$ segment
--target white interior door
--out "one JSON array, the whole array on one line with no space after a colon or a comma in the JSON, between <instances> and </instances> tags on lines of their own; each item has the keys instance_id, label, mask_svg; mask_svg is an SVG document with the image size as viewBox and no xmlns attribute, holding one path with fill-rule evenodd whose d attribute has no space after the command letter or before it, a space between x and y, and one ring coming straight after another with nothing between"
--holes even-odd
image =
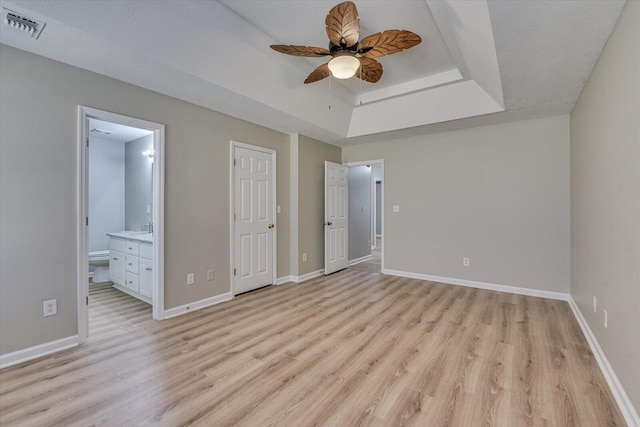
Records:
<instances>
[{"instance_id":1,"label":"white interior door","mask_svg":"<svg viewBox=\"0 0 640 427\"><path fill-rule=\"evenodd\" d=\"M274 168L272 154L242 147L234 146L234 289L234 295L259 288L273 283L273 268L274 253L273 249L275 228L273 207L274 195Z\"/></svg>"},{"instance_id":2,"label":"white interior door","mask_svg":"<svg viewBox=\"0 0 640 427\"><path fill-rule=\"evenodd\" d=\"M325 262L324 274L327 275L345 268L348 266L348 167L325 160L325 254L324 258Z\"/></svg>"}]
</instances>

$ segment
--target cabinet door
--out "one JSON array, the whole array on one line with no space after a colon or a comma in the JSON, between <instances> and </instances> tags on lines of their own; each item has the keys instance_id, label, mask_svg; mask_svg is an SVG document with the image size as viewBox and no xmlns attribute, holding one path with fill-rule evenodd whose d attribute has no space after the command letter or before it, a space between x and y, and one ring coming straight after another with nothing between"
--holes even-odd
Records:
<instances>
[{"instance_id":1,"label":"cabinet door","mask_svg":"<svg viewBox=\"0 0 640 427\"><path fill-rule=\"evenodd\" d=\"M152 296L152 276L153 278L152 269L152 261L144 258L140 258L139 265L139 293L144 296L151 298Z\"/></svg>"},{"instance_id":2,"label":"cabinet door","mask_svg":"<svg viewBox=\"0 0 640 427\"><path fill-rule=\"evenodd\" d=\"M113 283L120 285L125 285L125 254L117 251L112 250L110 251L109 272L110 278Z\"/></svg>"},{"instance_id":3,"label":"cabinet door","mask_svg":"<svg viewBox=\"0 0 640 427\"><path fill-rule=\"evenodd\" d=\"M131 290L135 292L139 292L139 276L130 272L127 271L125 274L126 282L126 287Z\"/></svg>"}]
</instances>

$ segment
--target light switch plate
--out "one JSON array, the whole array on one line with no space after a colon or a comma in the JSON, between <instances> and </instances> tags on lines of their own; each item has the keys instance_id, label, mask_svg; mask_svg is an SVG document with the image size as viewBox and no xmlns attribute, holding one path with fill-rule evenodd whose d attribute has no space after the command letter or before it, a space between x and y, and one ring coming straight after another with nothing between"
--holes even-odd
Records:
<instances>
[{"instance_id":1,"label":"light switch plate","mask_svg":"<svg viewBox=\"0 0 640 427\"><path fill-rule=\"evenodd\" d=\"M393 205L392 210L395 213L400 212L400 206L398 205Z\"/></svg>"}]
</instances>

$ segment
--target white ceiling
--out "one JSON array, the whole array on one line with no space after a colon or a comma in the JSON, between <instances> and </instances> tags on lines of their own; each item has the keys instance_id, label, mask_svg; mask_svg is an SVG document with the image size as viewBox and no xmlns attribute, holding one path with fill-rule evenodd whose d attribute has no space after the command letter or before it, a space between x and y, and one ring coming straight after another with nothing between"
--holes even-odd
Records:
<instances>
[{"instance_id":1,"label":"white ceiling","mask_svg":"<svg viewBox=\"0 0 640 427\"><path fill-rule=\"evenodd\" d=\"M569 1L565 0L426 0L356 1L360 17L361 37L388 29L408 29L422 36L423 42L410 50L378 59L385 69L381 81L375 84L328 79L307 86L302 83L306 76L326 59L291 57L270 50L269 44L294 44L327 47L324 19L329 9L339 1L243 0L197 1L152 1L0 0L1 6L46 22L38 41L0 24L0 42L68 63L288 133L301 133L325 141L342 145L570 112L625 3L618 0Z\"/></svg>"},{"instance_id":2,"label":"white ceiling","mask_svg":"<svg viewBox=\"0 0 640 427\"><path fill-rule=\"evenodd\" d=\"M153 133L152 131L104 121L92 118L89 118L89 136L103 139L111 141L116 141L124 143L133 141Z\"/></svg>"}]
</instances>

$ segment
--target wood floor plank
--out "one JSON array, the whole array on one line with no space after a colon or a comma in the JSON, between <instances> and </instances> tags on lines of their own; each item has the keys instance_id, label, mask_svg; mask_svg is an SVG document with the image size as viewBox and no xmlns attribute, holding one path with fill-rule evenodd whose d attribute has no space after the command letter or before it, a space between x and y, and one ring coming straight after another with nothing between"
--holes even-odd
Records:
<instances>
[{"instance_id":1,"label":"wood floor plank","mask_svg":"<svg viewBox=\"0 0 640 427\"><path fill-rule=\"evenodd\" d=\"M260 289L224 303L161 322L151 320L151 306L103 284L90 286L90 336L87 344L0 371L0 426L160 425L165 426L199 425L260 426L352 425L385 426L424 425L565 426L576 425L621 426L625 423L572 312L565 302L383 275L364 265L328 276Z\"/></svg>"}]
</instances>

